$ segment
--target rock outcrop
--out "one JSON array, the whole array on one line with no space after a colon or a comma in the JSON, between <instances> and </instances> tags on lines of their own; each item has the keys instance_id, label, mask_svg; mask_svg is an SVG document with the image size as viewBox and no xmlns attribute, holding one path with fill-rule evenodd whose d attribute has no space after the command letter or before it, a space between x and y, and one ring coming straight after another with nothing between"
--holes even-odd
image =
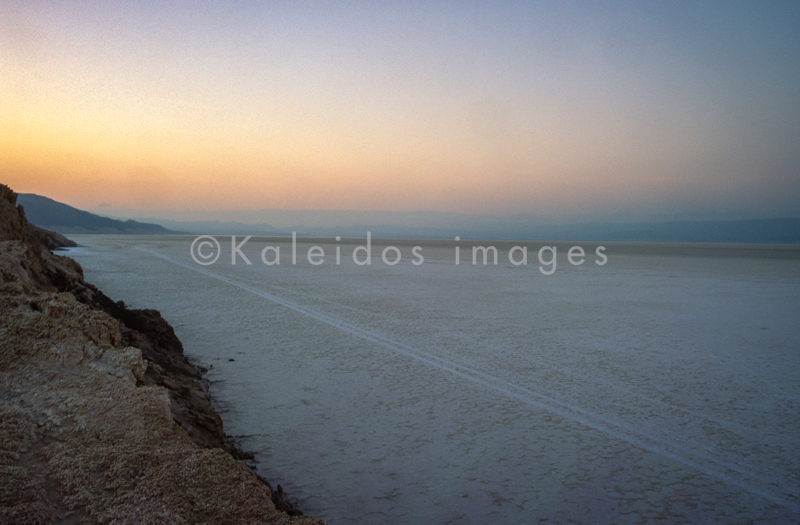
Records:
<instances>
[{"instance_id":1,"label":"rock outcrop","mask_svg":"<svg viewBox=\"0 0 800 525\"><path fill-rule=\"evenodd\" d=\"M318 524L322 522L279 510L293 511L280 490L274 491L241 461L241 453L227 443L219 416L210 405L200 371L188 361L170 325L154 310L127 310L121 302L114 302L84 280L81 267L74 261L44 250L16 202L16 194L0 184L0 524L94 523L191 524L285 523Z\"/></svg>"},{"instance_id":2,"label":"rock outcrop","mask_svg":"<svg viewBox=\"0 0 800 525\"><path fill-rule=\"evenodd\" d=\"M37 227L29 223L28 226L29 230L40 243L51 252L66 247L76 247L77 243L56 232Z\"/></svg>"}]
</instances>

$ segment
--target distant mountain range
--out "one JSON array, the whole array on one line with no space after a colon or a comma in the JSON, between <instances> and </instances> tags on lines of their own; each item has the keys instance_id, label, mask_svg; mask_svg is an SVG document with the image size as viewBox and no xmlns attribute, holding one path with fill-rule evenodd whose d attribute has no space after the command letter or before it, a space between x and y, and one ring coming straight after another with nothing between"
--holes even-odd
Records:
<instances>
[{"instance_id":1,"label":"distant mountain range","mask_svg":"<svg viewBox=\"0 0 800 525\"><path fill-rule=\"evenodd\" d=\"M63 234L172 234L180 232L173 231L156 224L144 223L133 220L123 221L104 217L69 206L46 197L33 194L18 194L17 203L24 207L26 216L30 223L45 229L54 231Z\"/></svg>"},{"instance_id":2,"label":"distant mountain range","mask_svg":"<svg viewBox=\"0 0 800 525\"><path fill-rule=\"evenodd\" d=\"M172 221L154 218L147 219L150 223L108 218L74 208L45 197L32 194L20 194L17 201L24 206L29 221L38 226L61 233L167 234L184 233L192 234L286 236L294 231L303 236L333 237L337 235L360 238L371 232L373 238L425 238L500 239L621 242L699 242L800 244L800 218L779 218L763 219L614 223L541 224L542 218L523 215L497 216L473 216L465 214L431 214L429 224L409 224L405 213L396 215L397 223L376 215L376 222L369 223L369 212L361 217L358 224L343 224L338 226L332 221L329 226L305 226L301 224L289 227L276 228L267 223L254 224L210 220L196 221Z\"/></svg>"},{"instance_id":3,"label":"distant mountain range","mask_svg":"<svg viewBox=\"0 0 800 525\"><path fill-rule=\"evenodd\" d=\"M551 225L517 229L515 238L534 239L548 239L569 241L638 242L706 242L729 243L767 243L796 244L800 243L800 218L778 218L717 221L680 221L645 223L610 223Z\"/></svg>"},{"instance_id":4,"label":"distant mountain range","mask_svg":"<svg viewBox=\"0 0 800 525\"><path fill-rule=\"evenodd\" d=\"M430 226L368 222L355 224L307 227L301 224L283 228L276 228L267 223L254 224L226 221L169 221L152 218L147 220L194 234L227 235L286 236L294 232L302 236L331 237L338 236L361 238L369 231L373 238L453 239L456 235L464 239L508 239L619 242L692 242L800 244L800 218L754 219L718 221L689 221L614 223L540 224L523 216L508 216L482 217L477 220L465 214L459 225L449 224Z\"/></svg>"}]
</instances>

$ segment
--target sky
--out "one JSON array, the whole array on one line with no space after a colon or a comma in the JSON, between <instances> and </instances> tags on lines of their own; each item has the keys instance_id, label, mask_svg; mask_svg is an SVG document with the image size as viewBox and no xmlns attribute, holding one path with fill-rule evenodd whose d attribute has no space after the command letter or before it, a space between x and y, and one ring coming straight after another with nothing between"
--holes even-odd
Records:
<instances>
[{"instance_id":1,"label":"sky","mask_svg":"<svg viewBox=\"0 0 800 525\"><path fill-rule=\"evenodd\" d=\"M800 2L239 2L49 2L0 0L0 180L18 192L44 195L77 207L114 216L224 217L226 211L293 210L426 211L485 214L529 213L546 216L800 217Z\"/></svg>"}]
</instances>

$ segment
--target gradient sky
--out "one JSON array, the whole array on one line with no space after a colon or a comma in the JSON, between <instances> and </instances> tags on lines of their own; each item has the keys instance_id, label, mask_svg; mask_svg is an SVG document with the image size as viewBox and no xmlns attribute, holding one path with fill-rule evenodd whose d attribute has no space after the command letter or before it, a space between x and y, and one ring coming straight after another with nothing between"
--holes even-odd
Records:
<instances>
[{"instance_id":1,"label":"gradient sky","mask_svg":"<svg viewBox=\"0 0 800 525\"><path fill-rule=\"evenodd\" d=\"M758 216L800 216L800 2L542 2L319 2L0 2L0 180L19 192L39 193L81 208L117 212L135 208L154 214L171 210L334 209L563 214L628 212L748 214Z\"/></svg>"}]
</instances>

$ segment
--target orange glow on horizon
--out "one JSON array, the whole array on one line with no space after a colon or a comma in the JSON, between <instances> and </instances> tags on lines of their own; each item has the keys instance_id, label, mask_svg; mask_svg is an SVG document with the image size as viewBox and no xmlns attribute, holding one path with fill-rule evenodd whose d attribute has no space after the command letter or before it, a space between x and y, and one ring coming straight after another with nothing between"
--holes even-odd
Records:
<instances>
[{"instance_id":1,"label":"orange glow on horizon","mask_svg":"<svg viewBox=\"0 0 800 525\"><path fill-rule=\"evenodd\" d=\"M713 69L692 46L706 46L698 40L675 46L675 36L645 9L641 14L653 30L648 48L610 49L606 25L581 19L575 29L557 31L530 12L518 13L526 30L484 12L465 15L464 24L497 23L498 30L479 32L469 41L447 11L431 11L438 23L428 26L412 17L404 22L417 32L385 31L365 19L331 19L307 32L303 19L281 12L292 23L278 27L268 15L258 23L221 12L231 25L214 25L202 17L186 19L175 5L150 7L159 14L98 4L64 7L13 2L1 28L9 36L0 42L4 60L0 91L0 178L17 191L38 193L79 207L155 210L337 209L360 210L423 210L493 213L577 213L659 205L663 210L686 205L733 207L759 201L794 210L800 198L796 136L797 105L790 93L797 61L773 51L780 42L765 41L759 51L766 72L783 71L780 79L731 82L733 70L752 80L752 64L737 55L718 57L727 68ZM572 15L551 6L553 20Z\"/></svg>"}]
</instances>

